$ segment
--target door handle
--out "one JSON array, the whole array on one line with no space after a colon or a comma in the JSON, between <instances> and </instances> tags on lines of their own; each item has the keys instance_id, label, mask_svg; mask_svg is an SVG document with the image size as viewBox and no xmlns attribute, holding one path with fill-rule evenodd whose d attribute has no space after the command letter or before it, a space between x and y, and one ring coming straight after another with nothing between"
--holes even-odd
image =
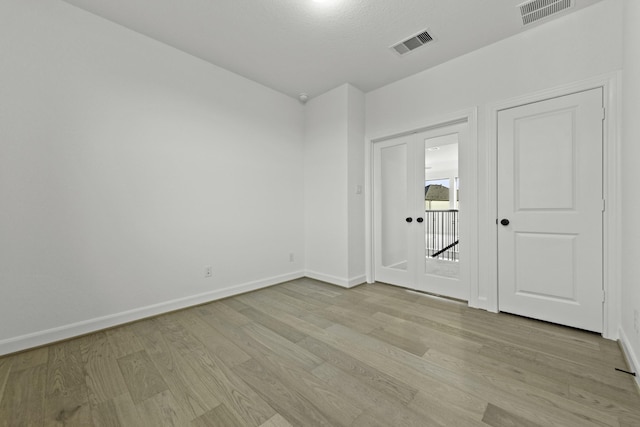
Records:
<instances>
[{"instance_id":1,"label":"door handle","mask_svg":"<svg viewBox=\"0 0 640 427\"><path fill-rule=\"evenodd\" d=\"M500 221L500 224L504 226L508 226L510 222L508 219L505 218Z\"/></svg>"},{"instance_id":2,"label":"door handle","mask_svg":"<svg viewBox=\"0 0 640 427\"><path fill-rule=\"evenodd\" d=\"M416 219L418 223L421 223L425 220L421 217L420 217Z\"/></svg>"},{"instance_id":3,"label":"door handle","mask_svg":"<svg viewBox=\"0 0 640 427\"><path fill-rule=\"evenodd\" d=\"M407 223L410 223L414 220L410 217L407 217L406 220Z\"/></svg>"}]
</instances>

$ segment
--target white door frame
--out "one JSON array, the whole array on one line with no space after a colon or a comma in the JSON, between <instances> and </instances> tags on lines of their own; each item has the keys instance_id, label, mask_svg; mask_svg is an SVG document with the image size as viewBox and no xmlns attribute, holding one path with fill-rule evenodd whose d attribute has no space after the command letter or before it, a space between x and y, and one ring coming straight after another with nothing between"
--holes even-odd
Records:
<instances>
[{"instance_id":1,"label":"white door frame","mask_svg":"<svg viewBox=\"0 0 640 427\"><path fill-rule=\"evenodd\" d=\"M398 129L382 135L368 136L365 140L365 257L366 283L373 283L375 278L374 265L374 216L373 185L374 181L373 168L374 143L462 123L466 123L468 127L468 139L465 152L468 181L465 185L465 207L468 213L465 220L468 221L468 236L467 251L469 255L465 276L459 279L469 282L470 294L477 294L478 282L478 197L478 162L477 139L478 132L477 117L477 107L465 110L431 118L408 129Z\"/></svg>"},{"instance_id":2,"label":"white door frame","mask_svg":"<svg viewBox=\"0 0 640 427\"><path fill-rule=\"evenodd\" d=\"M491 266L485 276L480 278L479 292L471 297L470 304L494 312L498 312L497 231L497 126L498 112L502 110L596 88L603 88L603 103L606 113L603 129L603 186L606 203L603 224L604 235L603 242L603 284L606 297L603 309L603 337L617 340L620 321L620 234L621 195L620 186L620 145L619 136L620 126L619 103L621 98L619 90L619 72L606 75L487 105L487 143L486 172L488 201L483 212L480 212L479 225L488 231L483 246L486 249L478 254L483 265Z\"/></svg>"}]
</instances>

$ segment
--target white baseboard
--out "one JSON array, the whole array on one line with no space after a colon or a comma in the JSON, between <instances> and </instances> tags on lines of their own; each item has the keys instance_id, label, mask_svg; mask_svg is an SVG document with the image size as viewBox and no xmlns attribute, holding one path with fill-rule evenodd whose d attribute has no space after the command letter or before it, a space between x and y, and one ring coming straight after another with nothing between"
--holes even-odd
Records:
<instances>
[{"instance_id":1,"label":"white baseboard","mask_svg":"<svg viewBox=\"0 0 640 427\"><path fill-rule=\"evenodd\" d=\"M632 372L636 373L635 378L639 393L640 391L640 374L639 370L640 366L640 360L637 355L634 351L627 336L621 327L619 330L619 337L625 357L627 361Z\"/></svg>"},{"instance_id":2,"label":"white baseboard","mask_svg":"<svg viewBox=\"0 0 640 427\"><path fill-rule=\"evenodd\" d=\"M149 317L209 302L239 294L260 289L299 278L304 277L304 272L300 271L264 279L187 297L100 317L29 334L0 341L0 356L21 351L94 332Z\"/></svg>"},{"instance_id":3,"label":"white baseboard","mask_svg":"<svg viewBox=\"0 0 640 427\"><path fill-rule=\"evenodd\" d=\"M365 275L358 276L353 278L342 278L330 275L320 273L308 270L305 271L305 276L313 279L325 282L339 286L345 288L351 288L366 282L366 278Z\"/></svg>"},{"instance_id":4,"label":"white baseboard","mask_svg":"<svg viewBox=\"0 0 640 427\"><path fill-rule=\"evenodd\" d=\"M366 277L364 274L362 275L351 278L348 280L349 288L353 287L366 283Z\"/></svg>"}]
</instances>

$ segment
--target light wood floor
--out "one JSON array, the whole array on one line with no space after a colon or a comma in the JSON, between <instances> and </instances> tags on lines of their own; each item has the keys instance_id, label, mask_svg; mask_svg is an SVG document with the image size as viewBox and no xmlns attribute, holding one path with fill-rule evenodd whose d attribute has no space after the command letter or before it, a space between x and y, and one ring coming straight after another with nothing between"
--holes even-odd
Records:
<instances>
[{"instance_id":1,"label":"light wood floor","mask_svg":"<svg viewBox=\"0 0 640 427\"><path fill-rule=\"evenodd\" d=\"M625 367L619 346L596 335L505 314L498 315L468 308L462 304L434 299L381 284L365 285L349 291L307 279L303 279L0 359L0 426L270 426L526 426L640 426L640 397L631 376L614 370Z\"/></svg>"}]
</instances>

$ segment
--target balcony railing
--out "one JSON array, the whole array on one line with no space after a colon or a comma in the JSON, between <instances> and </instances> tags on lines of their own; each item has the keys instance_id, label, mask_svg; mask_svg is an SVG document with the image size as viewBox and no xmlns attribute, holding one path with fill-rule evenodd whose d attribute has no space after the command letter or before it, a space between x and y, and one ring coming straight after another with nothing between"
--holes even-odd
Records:
<instances>
[{"instance_id":1,"label":"balcony railing","mask_svg":"<svg viewBox=\"0 0 640 427\"><path fill-rule=\"evenodd\" d=\"M425 210L425 238L427 257L440 260L455 261L459 261L459 229L458 210Z\"/></svg>"}]
</instances>

